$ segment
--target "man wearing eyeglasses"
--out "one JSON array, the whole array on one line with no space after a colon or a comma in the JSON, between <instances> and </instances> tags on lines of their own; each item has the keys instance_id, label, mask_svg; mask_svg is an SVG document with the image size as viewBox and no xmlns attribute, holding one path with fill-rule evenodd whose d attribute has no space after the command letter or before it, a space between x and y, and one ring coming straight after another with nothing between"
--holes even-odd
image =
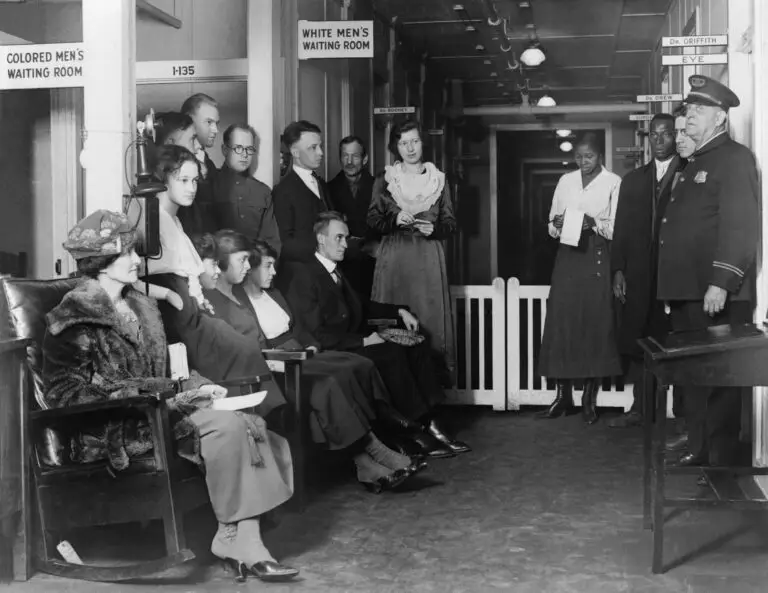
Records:
<instances>
[{"instance_id":1,"label":"man wearing eyeglasses","mask_svg":"<svg viewBox=\"0 0 768 593\"><path fill-rule=\"evenodd\" d=\"M748 323L752 321L755 260L759 234L758 179L755 158L748 148L731 139L727 131L729 109L739 105L739 99L729 88L701 74L689 77L691 90L686 100L686 133L696 147L674 188L660 224L659 240L658 300L668 303L673 331L696 330L718 325ZM731 465L741 461L739 438L741 415L741 391L737 388L684 387L684 404L688 437L688 451L679 458L680 465Z\"/></svg>"},{"instance_id":2,"label":"man wearing eyeglasses","mask_svg":"<svg viewBox=\"0 0 768 593\"><path fill-rule=\"evenodd\" d=\"M281 247L281 242L274 210L274 206L270 188L250 174L258 149L258 135L252 127L246 124L233 124L226 129L223 135L222 151L225 161L215 180L214 187L214 215L218 229L231 229L239 232L253 240L263 240L279 252Z\"/></svg>"},{"instance_id":3,"label":"man wearing eyeglasses","mask_svg":"<svg viewBox=\"0 0 768 593\"><path fill-rule=\"evenodd\" d=\"M663 304L656 301L656 265L658 250L658 231L661 215L669 199L673 180L683 161L675 153L674 117L663 113L654 116L650 123L649 137L653 158L649 163L628 173L622 180L611 248L611 264L614 295L619 302L617 339L619 350L624 357L628 379L634 383L634 402L629 412L608 422L610 427L619 428L640 425L641 375L642 353L637 343L639 338L666 333L667 327Z\"/></svg>"}]
</instances>

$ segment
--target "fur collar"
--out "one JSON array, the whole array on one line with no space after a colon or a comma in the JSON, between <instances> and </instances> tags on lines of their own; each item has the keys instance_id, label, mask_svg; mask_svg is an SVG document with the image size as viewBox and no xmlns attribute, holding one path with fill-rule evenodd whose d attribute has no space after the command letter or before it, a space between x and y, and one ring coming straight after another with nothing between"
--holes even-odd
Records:
<instances>
[{"instance_id":1,"label":"fur collar","mask_svg":"<svg viewBox=\"0 0 768 593\"><path fill-rule=\"evenodd\" d=\"M89 325L114 331L131 343L138 345L135 336L127 331L111 300L97 280L86 278L63 297L60 304L46 315L49 333L55 337L74 325ZM161 317L155 301L127 285L124 294L125 299L138 318L144 340L143 347L159 362L166 358L166 339Z\"/></svg>"}]
</instances>

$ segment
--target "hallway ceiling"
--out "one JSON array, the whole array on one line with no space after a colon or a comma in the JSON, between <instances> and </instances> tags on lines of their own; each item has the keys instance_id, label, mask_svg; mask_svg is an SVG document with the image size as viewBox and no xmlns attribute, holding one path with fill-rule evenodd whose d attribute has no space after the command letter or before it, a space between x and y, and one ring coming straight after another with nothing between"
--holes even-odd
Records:
<instances>
[{"instance_id":1,"label":"hallway ceiling","mask_svg":"<svg viewBox=\"0 0 768 593\"><path fill-rule=\"evenodd\" d=\"M430 68L436 68L444 77L463 81L464 105L514 104L522 101L518 87L529 81L531 104L547 92L559 103L611 103L633 101L642 90L642 77L646 72L651 55L657 44L671 0L410 0L380 0L375 3L377 12L390 19L396 18L396 24L404 39L419 54L426 54ZM538 68L508 69L508 63L513 65L533 38L538 40L548 59ZM506 18L506 35L502 25L494 27L488 21ZM464 10L455 10L456 5L462 5ZM466 31L468 25L476 31Z\"/></svg>"}]
</instances>

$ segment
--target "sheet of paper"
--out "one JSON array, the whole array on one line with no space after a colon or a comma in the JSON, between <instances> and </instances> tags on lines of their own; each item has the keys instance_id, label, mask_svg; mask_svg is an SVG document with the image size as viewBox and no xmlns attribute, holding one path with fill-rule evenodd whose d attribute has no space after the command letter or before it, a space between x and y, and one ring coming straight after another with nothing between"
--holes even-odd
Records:
<instances>
[{"instance_id":1,"label":"sheet of paper","mask_svg":"<svg viewBox=\"0 0 768 593\"><path fill-rule=\"evenodd\" d=\"M187 352L186 347L183 343L176 343L168 345L168 351L170 360L171 378L174 380L183 380L188 379L190 374L188 366Z\"/></svg>"},{"instance_id":2,"label":"sheet of paper","mask_svg":"<svg viewBox=\"0 0 768 593\"><path fill-rule=\"evenodd\" d=\"M215 410L227 410L231 411L254 407L260 405L266 397L268 391L262 391L239 396L227 397L213 400L212 407Z\"/></svg>"},{"instance_id":3,"label":"sheet of paper","mask_svg":"<svg viewBox=\"0 0 768 593\"><path fill-rule=\"evenodd\" d=\"M582 231L582 227L585 213L577 209L569 208L564 212L564 219L560 237L560 243L571 246L578 246Z\"/></svg>"}]
</instances>

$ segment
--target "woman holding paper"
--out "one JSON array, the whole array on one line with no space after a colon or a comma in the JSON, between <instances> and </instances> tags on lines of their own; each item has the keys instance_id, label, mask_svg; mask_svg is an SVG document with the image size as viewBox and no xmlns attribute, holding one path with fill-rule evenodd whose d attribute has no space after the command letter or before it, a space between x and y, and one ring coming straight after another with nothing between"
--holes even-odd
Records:
<instances>
[{"instance_id":1,"label":"woman holding paper","mask_svg":"<svg viewBox=\"0 0 768 593\"><path fill-rule=\"evenodd\" d=\"M596 399L602 378L621 374L621 364L614 337L613 304L610 271L609 252L621 179L601 165L602 152L598 138L593 133L587 133L576 143L574 157L579 170L562 175L556 188L550 212L549 234L560 243L553 271L538 369L540 375L556 380L556 397L549 409L541 414L542 418L554 418L573 412L572 380L583 380L582 411L584 421L590 425L597 420Z\"/></svg>"},{"instance_id":2,"label":"woman holding paper","mask_svg":"<svg viewBox=\"0 0 768 593\"><path fill-rule=\"evenodd\" d=\"M452 387L455 368L455 351L451 303L445 257L442 242L457 230L447 177L432 162L424 162L421 129L416 121L407 121L393 126L388 147L395 158L394 165L386 167L384 174L377 177L372 192L372 198L367 217L368 225L383 236L376 262L371 300L384 303L407 303L419 317L420 325L448 372L444 382L444 387Z\"/></svg>"},{"instance_id":3,"label":"woman holding paper","mask_svg":"<svg viewBox=\"0 0 768 593\"><path fill-rule=\"evenodd\" d=\"M76 260L82 279L46 317L47 329L43 344L43 374L46 386L45 401L51 408L106 401L173 390L175 382L167 377L167 340L155 300L133 289L141 262L134 249L137 234L124 215L99 209L70 230L64 246ZM255 415L213 409L215 400L226 396L226 390L194 372L180 384L182 391L168 401L177 454L197 465L204 472L212 507L220 525L211 545L212 553L237 568L239 581L253 575L264 581L295 578L299 570L277 563L261 539L260 516L287 501L293 492L292 463L287 441L267 429L263 420ZM134 458L150 453L153 445L147 417L140 411L90 426L68 442L69 457L80 464L104 460L118 473L127 469Z\"/></svg>"}]
</instances>

